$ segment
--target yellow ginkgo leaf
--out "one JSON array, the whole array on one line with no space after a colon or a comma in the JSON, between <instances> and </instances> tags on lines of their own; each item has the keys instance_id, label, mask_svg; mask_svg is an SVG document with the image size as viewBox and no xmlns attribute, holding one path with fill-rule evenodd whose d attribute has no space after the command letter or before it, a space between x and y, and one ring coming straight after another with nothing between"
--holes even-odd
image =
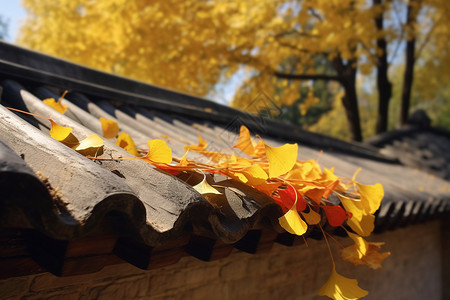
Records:
<instances>
[{"instance_id":1,"label":"yellow ginkgo leaf","mask_svg":"<svg viewBox=\"0 0 450 300\"><path fill-rule=\"evenodd\" d=\"M251 137L249 130L244 126L242 125L240 128L240 134L238 140L238 141L233 147L239 149L246 154L250 156L254 155L255 149L255 144Z\"/></svg>"},{"instance_id":2,"label":"yellow ginkgo leaf","mask_svg":"<svg viewBox=\"0 0 450 300\"><path fill-rule=\"evenodd\" d=\"M202 181L198 184L192 187L201 194L222 194L213 187L207 183L209 182L206 181L206 177L204 174L204 177Z\"/></svg>"},{"instance_id":3,"label":"yellow ginkgo leaf","mask_svg":"<svg viewBox=\"0 0 450 300\"><path fill-rule=\"evenodd\" d=\"M64 98L68 91L66 89L61 96L56 102L54 98L48 98L43 100L43 102L54 109L62 114L64 114L66 111L68 107L67 105L63 105L62 102L63 98Z\"/></svg>"},{"instance_id":4,"label":"yellow ginkgo leaf","mask_svg":"<svg viewBox=\"0 0 450 300\"><path fill-rule=\"evenodd\" d=\"M363 208L365 212L372 214L376 212L380 206L382 200L384 196L384 190L382 185L378 183L374 185L365 185L358 183L356 183L360 193L360 200Z\"/></svg>"},{"instance_id":5,"label":"yellow ginkgo leaf","mask_svg":"<svg viewBox=\"0 0 450 300\"><path fill-rule=\"evenodd\" d=\"M307 223L307 224L311 225L315 225L321 222L321 218L320 214L315 211L311 209L310 210L308 213L302 212L301 213L302 215L305 219Z\"/></svg>"},{"instance_id":6,"label":"yellow ginkgo leaf","mask_svg":"<svg viewBox=\"0 0 450 300\"><path fill-rule=\"evenodd\" d=\"M172 151L168 146L165 141L164 141L160 139L156 139L147 142L149 147L149 149L148 154L144 157L141 159L147 160L153 163L165 163L167 164L172 162Z\"/></svg>"},{"instance_id":7,"label":"yellow ginkgo leaf","mask_svg":"<svg viewBox=\"0 0 450 300\"><path fill-rule=\"evenodd\" d=\"M333 267L332 274L328 280L321 288L317 293L322 296L327 296L335 300L355 300L366 296L368 293L367 291L360 288L358 284L357 280L344 277L337 273L334 266Z\"/></svg>"},{"instance_id":8,"label":"yellow ginkgo leaf","mask_svg":"<svg viewBox=\"0 0 450 300\"><path fill-rule=\"evenodd\" d=\"M269 178L275 178L288 172L292 169L296 162L298 150L298 144L286 144L282 146L278 147L272 147L265 144L265 150L267 157L269 161Z\"/></svg>"},{"instance_id":9,"label":"yellow ginkgo leaf","mask_svg":"<svg viewBox=\"0 0 450 300\"><path fill-rule=\"evenodd\" d=\"M292 234L298 235L302 235L307 231L308 225L302 220L297 211L296 206L297 201L295 201L293 206L284 215L277 220L279 220L279 224L288 232Z\"/></svg>"},{"instance_id":10,"label":"yellow ginkgo leaf","mask_svg":"<svg viewBox=\"0 0 450 300\"><path fill-rule=\"evenodd\" d=\"M386 252L380 253L379 251L381 247L385 243L380 243L368 242L361 237L357 235L350 232L347 232L349 236L356 243L352 245L341 250L340 254L343 259L353 263L354 265L358 265L363 264L367 266L372 269L377 269L381 268L382 261L390 255L390 252Z\"/></svg>"},{"instance_id":11,"label":"yellow ginkgo leaf","mask_svg":"<svg viewBox=\"0 0 450 300\"><path fill-rule=\"evenodd\" d=\"M198 137L198 141L199 139L198 145L192 145L186 146L185 145L184 150L187 151L201 152L207 149L208 143L204 140L203 139L199 134Z\"/></svg>"},{"instance_id":12,"label":"yellow ginkgo leaf","mask_svg":"<svg viewBox=\"0 0 450 300\"><path fill-rule=\"evenodd\" d=\"M115 144L124 149L134 156L138 156L139 154L136 147L134 142L130 136L127 133L123 132L118 136L118 137Z\"/></svg>"},{"instance_id":13,"label":"yellow ginkgo leaf","mask_svg":"<svg viewBox=\"0 0 450 300\"><path fill-rule=\"evenodd\" d=\"M51 119L48 120L51 122L51 126L50 133L51 137L67 146L71 147L75 146L79 144L78 140L72 133L73 128L69 127L64 127L59 125Z\"/></svg>"},{"instance_id":14,"label":"yellow ginkgo leaf","mask_svg":"<svg viewBox=\"0 0 450 300\"><path fill-rule=\"evenodd\" d=\"M360 202L359 199L353 199L340 194L337 194L337 195L344 207L346 211L351 213L352 217L350 218L360 221L365 213L362 208L361 200Z\"/></svg>"},{"instance_id":15,"label":"yellow ginkgo leaf","mask_svg":"<svg viewBox=\"0 0 450 300\"><path fill-rule=\"evenodd\" d=\"M99 155L103 153L104 140L95 134L92 134L81 141L78 145L73 147L73 149L83 155L88 156L86 155L93 156Z\"/></svg>"},{"instance_id":16,"label":"yellow ginkgo leaf","mask_svg":"<svg viewBox=\"0 0 450 300\"><path fill-rule=\"evenodd\" d=\"M114 120L107 119L102 117L100 117L100 120L103 132L103 137L109 139L113 138L117 136L119 132L119 128L118 123Z\"/></svg>"},{"instance_id":17,"label":"yellow ginkgo leaf","mask_svg":"<svg viewBox=\"0 0 450 300\"><path fill-rule=\"evenodd\" d=\"M370 214L363 214L360 220L357 219L352 216L347 221L347 223L350 227L352 229L358 234L362 236L368 236L373 232L374 228L375 216Z\"/></svg>"},{"instance_id":18,"label":"yellow ginkgo leaf","mask_svg":"<svg viewBox=\"0 0 450 300\"><path fill-rule=\"evenodd\" d=\"M43 102L57 111L62 114L64 114L66 111L68 107L67 105L63 105L61 102L61 100L56 102L54 98L46 98L48 99L44 99Z\"/></svg>"},{"instance_id":19,"label":"yellow ginkgo leaf","mask_svg":"<svg viewBox=\"0 0 450 300\"><path fill-rule=\"evenodd\" d=\"M266 181L268 177L266 172L258 165L255 164L242 170L243 171L233 173L233 175L243 182L253 186L262 184Z\"/></svg>"}]
</instances>

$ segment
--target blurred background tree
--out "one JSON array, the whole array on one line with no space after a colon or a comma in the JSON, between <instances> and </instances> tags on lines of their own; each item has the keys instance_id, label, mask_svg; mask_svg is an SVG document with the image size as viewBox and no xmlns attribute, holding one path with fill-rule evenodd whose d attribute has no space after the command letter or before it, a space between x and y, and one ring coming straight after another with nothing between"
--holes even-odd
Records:
<instances>
[{"instance_id":1,"label":"blurred background tree","mask_svg":"<svg viewBox=\"0 0 450 300\"><path fill-rule=\"evenodd\" d=\"M241 83L234 94L232 105L252 112L286 119L305 128L356 140L369 135L386 131L392 119L405 122L409 111L416 107L424 107L433 111L437 105L448 105L448 88L444 87L450 71L441 64L449 62L449 25L445 18L450 12L450 0L283 0L274 1L248 0L237 1L219 0L204 1L192 0L127 0L73 0L49 1L23 0L28 15L18 42L31 48L96 68L199 96L210 95L216 87L238 77ZM262 94L269 97L278 110L251 104ZM437 110L432 116L442 124L446 124L445 118ZM399 56L403 51L405 60L401 61ZM397 109L396 116L387 113Z\"/></svg>"}]
</instances>

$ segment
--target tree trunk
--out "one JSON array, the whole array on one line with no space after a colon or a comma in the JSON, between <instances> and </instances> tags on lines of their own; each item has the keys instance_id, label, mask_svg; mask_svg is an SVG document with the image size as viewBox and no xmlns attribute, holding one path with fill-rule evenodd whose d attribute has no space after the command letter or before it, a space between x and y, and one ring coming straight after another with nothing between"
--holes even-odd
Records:
<instances>
[{"instance_id":1,"label":"tree trunk","mask_svg":"<svg viewBox=\"0 0 450 300\"><path fill-rule=\"evenodd\" d=\"M407 12L407 21L406 25L409 30L407 38L406 50L405 68L403 85L401 103L400 121L401 125L405 125L407 123L408 119L410 105L411 93L413 82L414 69L415 61L415 48L416 42L414 26L419 10L420 0L415 4L412 3L416 0L410 0L408 5Z\"/></svg>"},{"instance_id":2,"label":"tree trunk","mask_svg":"<svg viewBox=\"0 0 450 300\"><path fill-rule=\"evenodd\" d=\"M356 89L356 77L348 78L344 84L345 95L342 99L343 103L345 109L351 135L352 140L357 141L362 141L362 134L361 130L358 103Z\"/></svg>"},{"instance_id":3,"label":"tree trunk","mask_svg":"<svg viewBox=\"0 0 450 300\"><path fill-rule=\"evenodd\" d=\"M349 60L345 65L343 61L339 56L333 60L333 63L337 72L346 95L342 98L342 102L346 112L346 115L352 140L357 141L362 141L362 133L361 129L359 111L357 95L356 88L356 60Z\"/></svg>"},{"instance_id":4,"label":"tree trunk","mask_svg":"<svg viewBox=\"0 0 450 300\"><path fill-rule=\"evenodd\" d=\"M378 105L378 113L376 127L376 133L381 133L387 131L388 123L388 118L389 104L392 94L392 85L388 78L388 68L387 43L385 38L378 38L377 41L377 49L383 54L378 58L377 67L377 78L378 98L379 96ZM375 22L378 33L383 30L384 16L383 18L384 9L375 19ZM373 6L382 5L382 0L373 0Z\"/></svg>"}]
</instances>

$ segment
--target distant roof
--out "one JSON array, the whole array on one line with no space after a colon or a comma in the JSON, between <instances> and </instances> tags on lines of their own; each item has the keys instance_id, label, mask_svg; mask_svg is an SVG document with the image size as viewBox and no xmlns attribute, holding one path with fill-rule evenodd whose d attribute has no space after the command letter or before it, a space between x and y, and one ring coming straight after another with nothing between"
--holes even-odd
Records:
<instances>
[{"instance_id":1,"label":"distant roof","mask_svg":"<svg viewBox=\"0 0 450 300\"><path fill-rule=\"evenodd\" d=\"M423 110L419 110L413 113L408 123L405 127L384 133L371 138L368 142L371 145L380 148L380 153L392 159L396 159L401 163L414 169L418 169L450 181L450 131L446 129L430 126L430 119Z\"/></svg>"},{"instance_id":2,"label":"distant roof","mask_svg":"<svg viewBox=\"0 0 450 300\"><path fill-rule=\"evenodd\" d=\"M140 160L96 162L88 159L49 137L48 128L38 119L8 110L5 105L51 118L59 124L72 127L76 136L86 136L92 133L102 134L98 117L117 120L121 128L132 136L138 145L145 145L148 139L162 138L166 140L176 156L182 157L185 143L196 144L198 133L216 149L228 149L236 142L240 125L246 125L254 133L258 133L270 144L299 142L299 160L318 159L322 166L336 168L337 175L350 178L360 166L363 170L357 179L365 184L382 183L385 189L385 198L377 216L375 232L379 232L441 216L450 210L450 182L398 163L399 157L387 157L375 147L360 143L350 143L305 131L296 127L251 115L213 102L97 71L4 43L0 43L0 76L2 89L0 111L0 223L1 241L0 256L9 258L0 263L5 277L48 270L58 275L72 275L96 271L106 265L126 261L144 269L175 263L181 256L189 254L205 260L226 256L234 248L253 253L275 242L293 245L298 239L280 228L277 219L282 213L281 209L265 194L230 179L219 177L213 179L223 185L232 185L238 192L225 193L226 200L212 205L187 183ZM41 99L52 97L58 99L60 92L66 89L70 91L63 102L70 107L64 116L43 103ZM107 140L102 157L129 157L126 151ZM309 232L309 237L315 237L315 232ZM91 263L78 264L80 260Z\"/></svg>"}]
</instances>

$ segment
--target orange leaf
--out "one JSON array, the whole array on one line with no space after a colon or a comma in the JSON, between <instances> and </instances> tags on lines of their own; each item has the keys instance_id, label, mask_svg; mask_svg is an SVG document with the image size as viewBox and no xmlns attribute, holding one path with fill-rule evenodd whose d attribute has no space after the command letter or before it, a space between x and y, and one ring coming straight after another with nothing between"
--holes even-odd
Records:
<instances>
[{"instance_id":1,"label":"orange leaf","mask_svg":"<svg viewBox=\"0 0 450 300\"><path fill-rule=\"evenodd\" d=\"M284 211L286 211L296 203L297 212L298 211L302 211L306 209L306 202L302 196L293 187L289 185L286 189L277 189L279 197L273 197L273 198L276 202L280 204Z\"/></svg>"},{"instance_id":2,"label":"orange leaf","mask_svg":"<svg viewBox=\"0 0 450 300\"><path fill-rule=\"evenodd\" d=\"M240 128L240 133L238 141L233 147L239 149L246 154L252 157L255 151L254 142L251 137L249 130L244 126L242 125Z\"/></svg>"},{"instance_id":3,"label":"orange leaf","mask_svg":"<svg viewBox=\"0 0 450 300\"><path fill-rule=\"evenodd\" d=\"M331 184L327 186L323 194L323 198L328 199L329 196L333 191L339 183L339 180L334 181L332 184Z\"/></svg>"},{"instance_id":4,"label":"orange leaf","mask_svg":"<svg viewBox=\"0 0 450 300\"><path fill-rule=\"evenodd\" d=\"M324 210L329 224L334 227L337 227L343 224L344 221L348 218L347 214L344 209L341 206L338 205L334 206L321 206Z\"/></svg>"},{"instance_id":5,"label":"orange leaf","mask_svg":"<svg viewBox=\"0 0 450 300\"><path fill-rule=\"evenodd\" d=\"M193 145L185 146L184 149L186 151L202 152L203 151L207 148L208 144L206 141L204 141L200 135L198 135L198 139L199 139L198 145Z\"/></svg>"},{"instance_id":6,"label":"orange leaf","mask_svg":"<svg viewBox=\"0 0 450 300\"><path fill-rule=\"evenodd\" d=\"M317 204L320 204L322 199L322 197L325 191L325 189L321 188L315 188L308 190L305 194L306 196L312 200Z\"/></svg>"},{"instance_id":7,"label":"orange leaf","mask_svg":"<svg viewBox=\"0 0 450 300\"><path fill-rule=\"evenodd\" d=\"M258 185L254 186L255 188L263 193L272 197L273 193L282 183L280 182L273 182L269 183L265 183Z\"/></svg>"}]
</instances>

